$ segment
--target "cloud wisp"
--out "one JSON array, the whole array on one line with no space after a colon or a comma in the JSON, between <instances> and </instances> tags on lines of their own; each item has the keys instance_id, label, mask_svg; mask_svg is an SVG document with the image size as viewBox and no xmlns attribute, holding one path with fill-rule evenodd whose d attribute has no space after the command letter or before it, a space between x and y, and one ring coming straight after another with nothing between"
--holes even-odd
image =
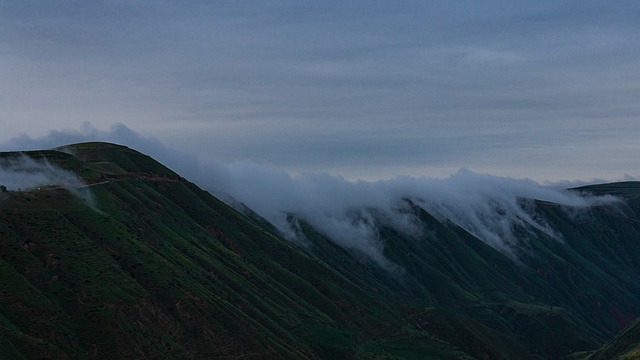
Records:
<instances>
[{"instance_id":1,"label":"cloud wisp","mask_svg":"<svg viewBox=\"0 0 640 360\"><path fill-rule=\"evenodd\" d=\"M92 208L96 208L95 200L90 190L82 180L74 173L60 168L50 163L44 159L35 159L22 153L16 153L15 156L10 156L0 159L0 184L6 187L10 191L30 191L44 187L61 187L67 190L76 197Z\"/></svg>"}]
</instances>

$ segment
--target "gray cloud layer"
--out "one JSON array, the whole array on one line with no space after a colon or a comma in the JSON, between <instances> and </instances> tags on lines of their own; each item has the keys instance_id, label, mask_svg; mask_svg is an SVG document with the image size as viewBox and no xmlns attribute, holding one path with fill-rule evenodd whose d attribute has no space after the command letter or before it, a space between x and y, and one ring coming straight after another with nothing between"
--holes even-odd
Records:
<instances>
[{"instance_id":1,"label":"gray cloud layer","mask_svg":"<svg viewBox=\"0 0 640 360\"><path fill-rule=\"evenodd\" d=\"M0 3L0 124L4 125L0 142L24 133L40 137L50 128L74 128L86 120L102 127L119 121L178 147L221 160L252 159L296 171L327 171L351 177L384 178L400 174L442 175L463 167L512 176L528 176L538 179L610 178L638 172L640 93L639 3L635 1L541 1L529 3L502 1L471 2L410 1L401 3L376 1L302 3L290 1L270 2L197 1L125 2L20 1Z\"/></svg>"}]
</instances>

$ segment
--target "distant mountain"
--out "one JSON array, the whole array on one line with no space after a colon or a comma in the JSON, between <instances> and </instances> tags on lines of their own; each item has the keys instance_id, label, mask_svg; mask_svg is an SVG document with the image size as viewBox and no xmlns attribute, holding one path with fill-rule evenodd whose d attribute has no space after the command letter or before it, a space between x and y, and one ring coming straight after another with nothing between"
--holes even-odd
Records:
<instances>
[{"instance_id":1,"label":"distant mountain","mask_svg":"<svg viewBox=\"0 0 640 360\"><path fill-rule=\"evenodd\" d=\"M638 351L637 318L640 314L640 183L630 182L575 188L575 192L617 196L621 200L577 208L525 198L527 215L536 222L518 221L508 224L517 244L505 252L479 238L451 219L425 210L418 199L400 199L398 210L411 219L411 232L389 220L385 213L369 208L357 212L377 233L382 259L356 248L342 247L324 232L293 212L288 218L300 241L288 241L277 228L246 207L237 204L234 209L151 158L127 147L104 143L83 143L52 150L0 153L0 185L7 187L0 195L0 359L51 359L205 359L210 358L337 359L558 359L568 356L602 359Z\"/></svg>"}]
</instances>

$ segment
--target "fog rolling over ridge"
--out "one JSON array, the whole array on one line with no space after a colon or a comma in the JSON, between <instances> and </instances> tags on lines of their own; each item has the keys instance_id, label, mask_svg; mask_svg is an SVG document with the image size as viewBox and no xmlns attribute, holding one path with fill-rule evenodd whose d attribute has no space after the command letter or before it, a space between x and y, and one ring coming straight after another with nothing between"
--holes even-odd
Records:
<instances>
[{"instance_id":1,"label":"fog rolling over ridge","mask_svg":"<svg viewBox=\"0 0 640 360\"><path fill-rule=\"evenodd\" d=\"M491 246L511 256L519 243L513 233L514 226L537 229L562 242L552 228L536 215L531 205L533 199L556 203L575 209L617 201L613 196L594 197L538 184L530 180L523 180L479 174L463 169L445 179L402 177L389 180L351 182L338 177L325 174L305 174L294 177L286 173L254 164L230 164L227 168L232 180L224 191L254 210L274 224L286 235L294 239L297 235L295 225L287 221L287 215L292 214L305 221L344 247L360 250L383 264L382 248L377 239L377 228L379 221L401 232L420 237L422 230L411 211L406 211L407 199L437 217L450 220L479 238Z\"/></svg>"},{"instance_id":2,"label":"fog rolling over ridge","mask_svg":"<svg viewBox=\"0 0 640 360\"><path fill-rule=\"evenodd\" d=\"M489 245L513 258L519 243L513 233L514 226L540 231L561 241L552 228L537 216L530 205L533 199L556 203L575 209L617 201L612 197L597 197L582 195L553 186L544 186L532 180L493 176L462 169L447 178L405 177L374 181L350 181L338 176L321 173L306 173L294 176L286 172L265 165L248 162L238 162L227 164L205 164L195 156L171 149L156 140L142 136L122 124L114 126L110 131L99 131L87 123L81 130L51 131L46 137L34 138L22 136L2 145L2 150L24 150L50 148L83 141L104 141L122 144L152 156L177 172L230 203L242 203L276 226L285 236L304 245L305 241L291 217L304 221L344 248L361 251L384 267L390 266L383 254L383 248L378 239L378 227L382 224L392 227L403 233L419 236L424 232L411 211L407 211L407 200L442 219L448 219L479 238ZM47 176L65 176L46 165L41 174L43 180L38 183L35 177L19 177L22 173L4 169L3 175L11 188L17 183L47 184Z\"/></svg>"}]
</instances>

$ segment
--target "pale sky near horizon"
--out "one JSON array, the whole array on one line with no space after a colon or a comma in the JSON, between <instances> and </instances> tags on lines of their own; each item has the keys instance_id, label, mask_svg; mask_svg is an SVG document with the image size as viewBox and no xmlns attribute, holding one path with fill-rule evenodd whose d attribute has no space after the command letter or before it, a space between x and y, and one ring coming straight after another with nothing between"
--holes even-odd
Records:
<instances>
[{"instance_id":1,"label":"pale sky near horizon","mask_svg":"<svg viewBox=\"0 0 640 360\"><path fill-rule=\"evenodd\" d=\"M248 159L290 171L328 172L351 178L388 178L398 175L441 176L465 167L480 172L539 180L613 179L640 175L640 1L323 1L319 2L287 1L0 1L0 144L22 135L34 138L45 136L52 130L82 131L85 121L104 132L119 123L170 146L199 155L200 159L224 162Z\"/></svg>"}]
</instances>

